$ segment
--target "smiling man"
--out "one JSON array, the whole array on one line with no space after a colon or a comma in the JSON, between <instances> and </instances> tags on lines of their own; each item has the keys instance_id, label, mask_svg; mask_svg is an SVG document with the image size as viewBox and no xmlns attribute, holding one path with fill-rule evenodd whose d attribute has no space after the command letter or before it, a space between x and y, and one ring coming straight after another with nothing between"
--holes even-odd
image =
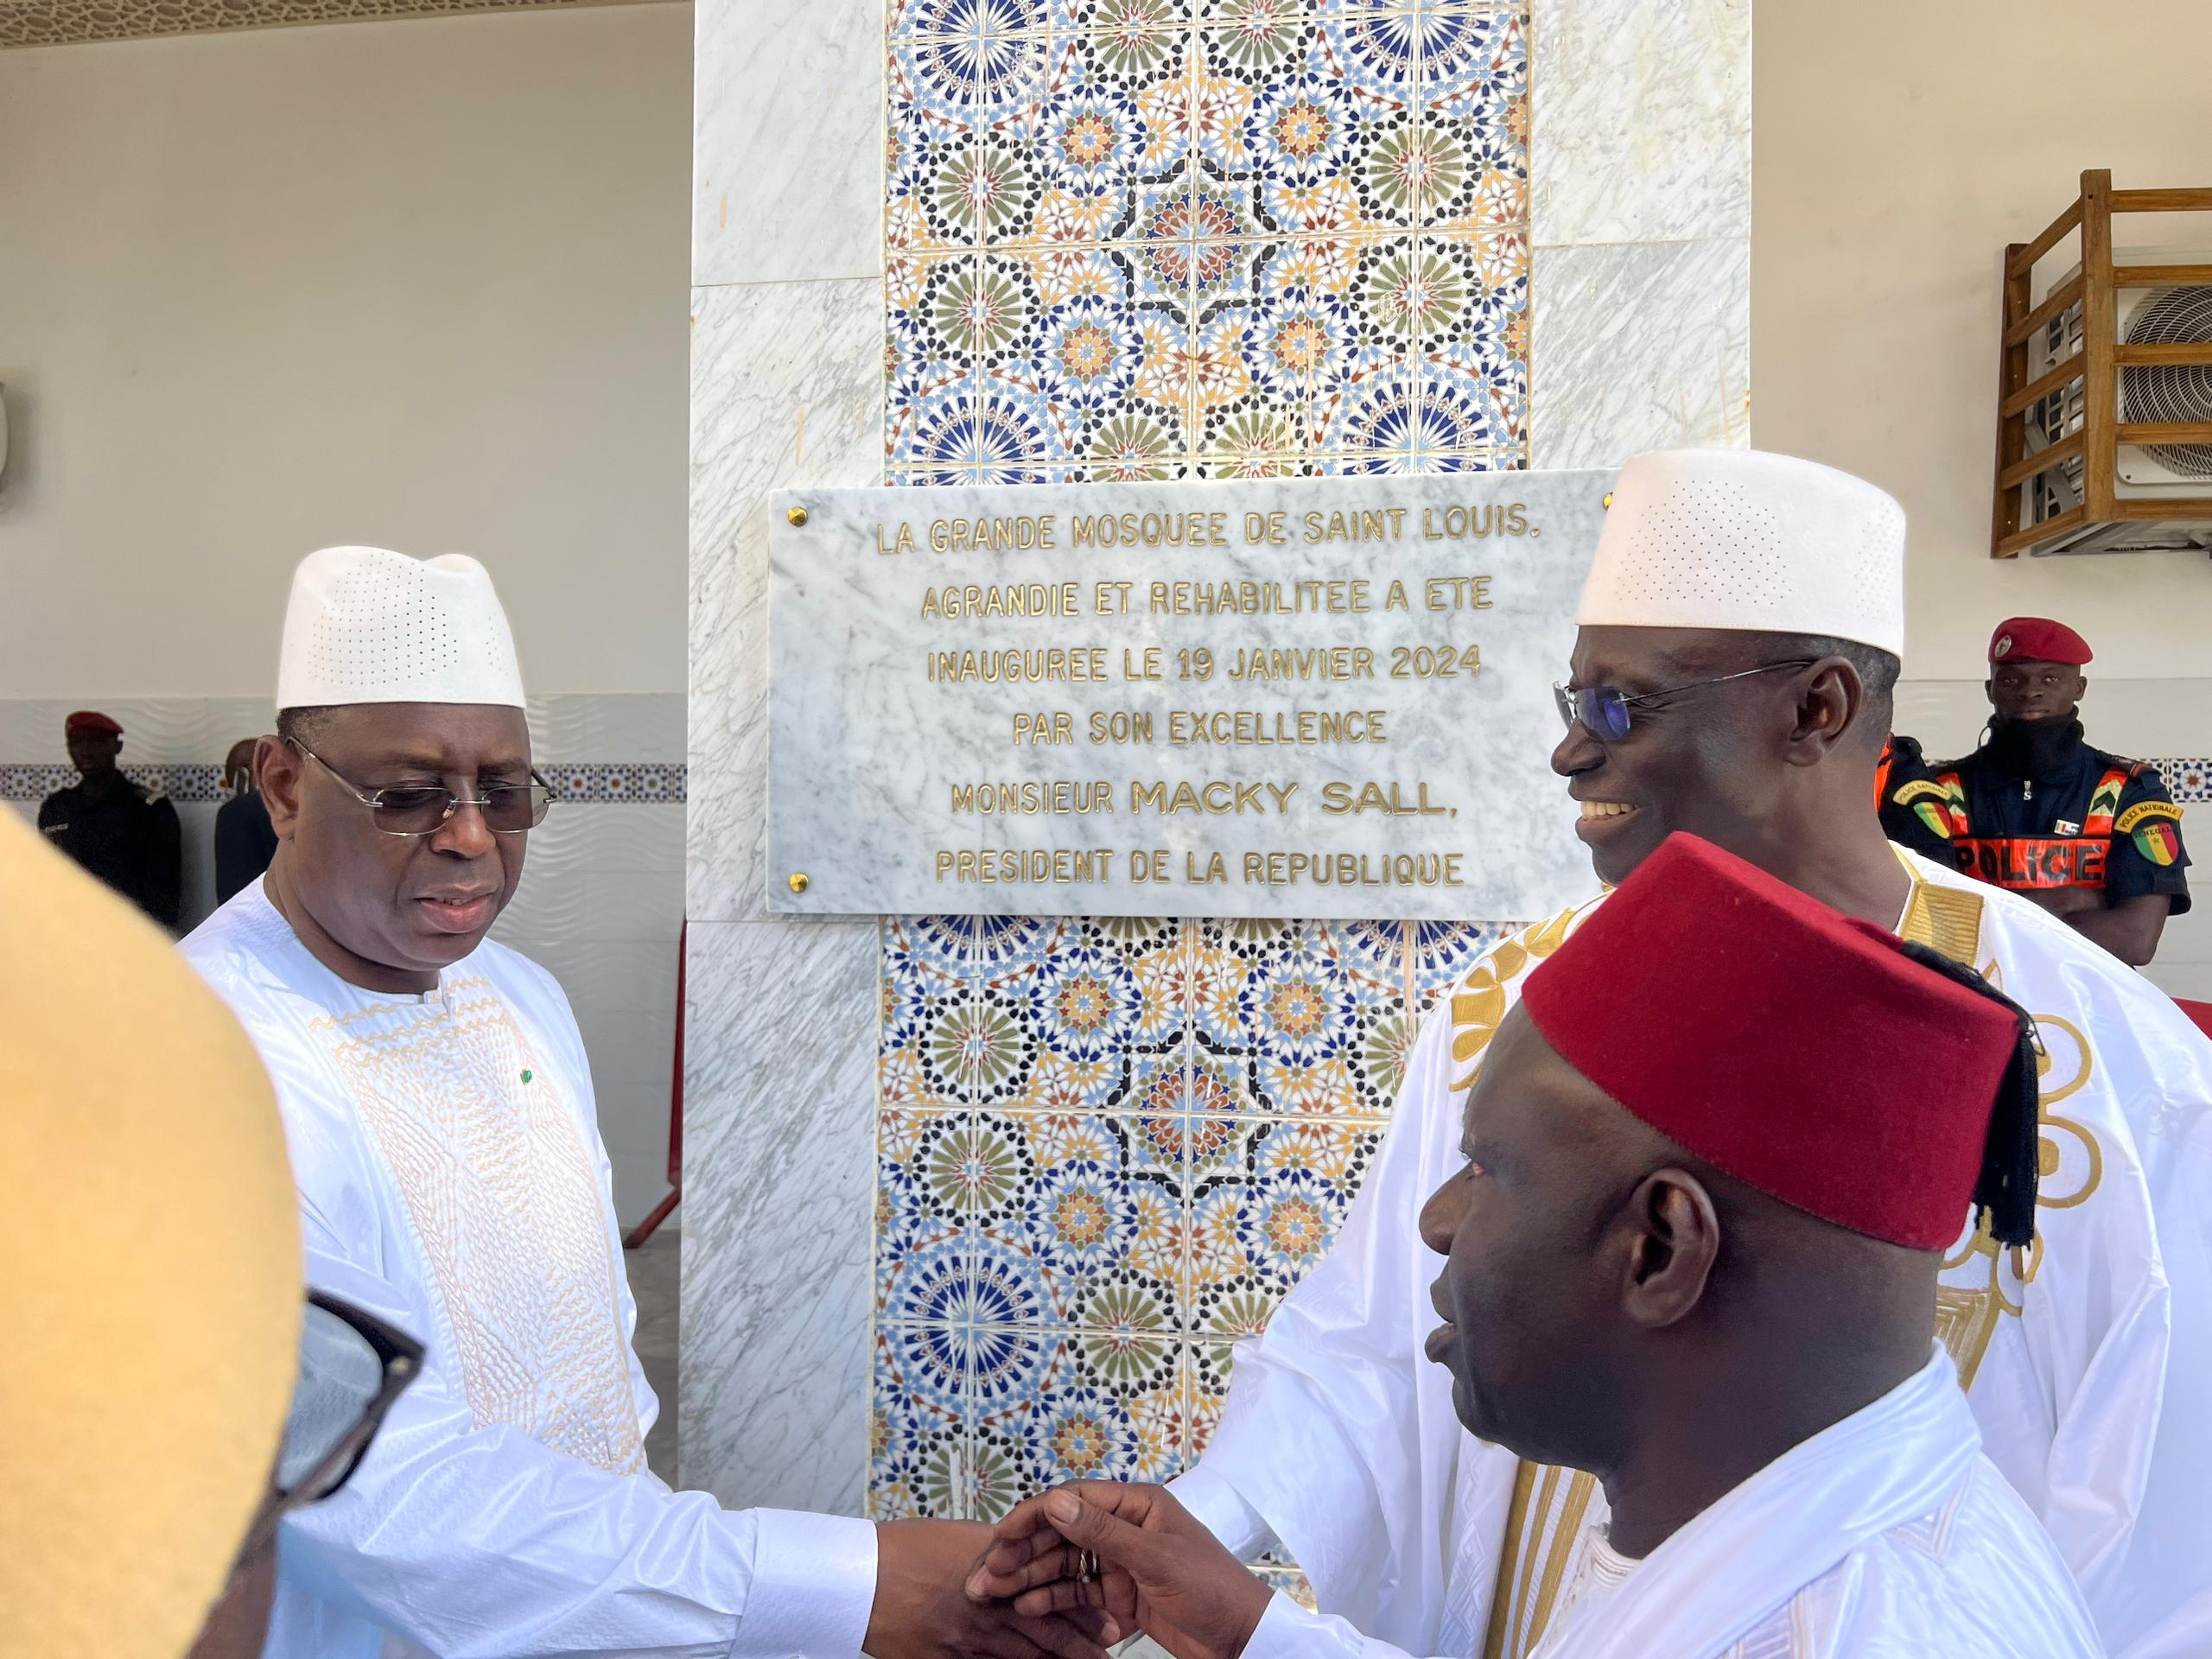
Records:
<instances>
[{"instance_id":1,"label":"smiling man","mask_svg":"<svg viewBox=\"0 0 2212 1659\"><path fill-rule=\"evenodd\" d=\"M1980 1433L1935 1328L1939 1258L1970 1202L2001 1243L2030 1244L2036 1203L2036 1061L2021 1014L1965 969L1835 912L1692 836L1675 836L1537 969L1501 1027L1465 1109L1459 1164L1423 1208L1422 1238L1446 1265L1432 1286L1427 1357L1447 1370L1457 1417L1501 1461L1517 1454L1592 1471L1611 1502L1609 1520L1584 1526L1580 1565L1564 1582L1543 1659L1865 1659L1905 1653L1957 1659L2092 1659L2102 1652L2069 1574L2024 1503L1979 1450ZM973 1585L1037 1612L1092 1603L1145 1628L1179 1659L1402 1659L1398 1650L1263 1588L1158 1490L1089 1486L1031 1501L1007 1518Z\"/></svg>"},{"instance_id":2,"label":"smiling man","mask_svg":"<svg viewBox=\"0 0 2212 1659\"><path fill-rule=\"evenodd\" d=\"M1620 883L1675 830L1689 830L1815 899L1983 971L2036 1016L2042 1036L2044 1192L2033 1253L2002 1247L1962 1214L1936 1287L1936 1329L1954 1358L1989 1455L2053 1536L2115 1656L2156 1659L2212 1651L2212 1593L2198 1564L2212 1551L2212 1428L2190 1407L2212 1370L2212 1255L2201 1219L2212 1198L2212 1048L2150 984L2033 903L1889 845L1872 787L1904 642L1904 512L1878 488L1815 463L1749 451L1689 451L1637 457L1621 474L1583 596L1554 766L1584 812L1579 829L1601 881ZM1244 1353L1211 1449L1174 1490L1220 1541L1247 1560L1280 1544L1306 1569L1324 1608L1411 1652L1526 1659L1549 1629L1606 1497L1587 1472L1497 1455L1464 1432L1421 1345L1433 1319L1418 1217L1425 1198L1457 1167L1460 1105L1527 975L1606 902L1600 896L1521 931L1478 961L1430 1014L1410 1058L1390 1134L1332 1248Z\"/></svg>"},{"instance_id":3,"label":"smiling man","mask_svg":"<svg viewBox=\"0 0 2212 1659\"><path fill-rule=\"evenodd\" d=\"M485 937L521 881L529 837L552 803L533 772L521 677L506 619L482 565L461 555L420 561L380 549L335 548L309 556L295 577L279 667L277 735L261 740L255 769L280 844L270 868L184 942L184 954L239 1015L276 1084L300 1193L309 1283L425 1338L426 1367L342 1493L286 1521L271 1659L671 1655L766 1659L792 1654L907 1659L954 1647L1018 1659L1050 1649L1077 1659L1098 1656L1064 1621L1023 1621L971 1606L959 1592L982 1529L722 1509L707 1493L672 1492L646 1469L643 1440L658 1407L631 1349L634 1322L584 1046L563 994L545 971Z\"/></svg>"},{"instance_id":4,"label":"smiling man","mask_svg":"<svg viewBox=\"0 0 2212 1659\"><path fill-rule=\"evenodd\" d=\"M1891 790L1885 820L1909 811L1942 828L1960 869L2035 901L2132 966L2152 961L2167 918L2191 906L2184 871L2190 861L2180 836L2182 812L2152 767L2088 746L2079 715L2091 649L2075 631L2048 618L2012 617L1998 625L1991 638L1986 690L1993 712L1985 742L1965 759L1935 767L1932 779L1903 781Z\"/></svg>"}]
</instances>

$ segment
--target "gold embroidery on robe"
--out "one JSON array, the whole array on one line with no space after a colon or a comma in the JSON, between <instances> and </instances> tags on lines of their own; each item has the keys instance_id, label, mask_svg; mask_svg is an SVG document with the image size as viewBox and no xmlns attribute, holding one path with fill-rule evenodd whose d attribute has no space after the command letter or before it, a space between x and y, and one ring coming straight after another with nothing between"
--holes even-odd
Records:
<instances>
[{"instance_id":1,"label":"gold embroidery on robe","mask_svg":"<svg viewBox=\"0 0 2212 1659\"><path fill-rule=\"evenodd\" d=\"M474 1427L512 1426L551 1448L619 1474L645 1467L620 1321L617 1265L607 1235L595 1162L576 1126L575 1106L493 988L480 976L448 977L439 996L419 1003L386 1002L312 1023L328 1043L359 1114L404 1201L454 1333L455 1363Z\"/></svg>"},{"instance_id":2,"label":"gold embroidery on robe","mask_svg":"<svg viewBox=\"0 0 2212 1659\"><path fill-rule=\"evenodd\" d=\"M1585 1518L1598 1483L1586 1472L1522 1461L1518 1466L1503 1554L1498 1566L1491 1618L1482 1652L1484 1659L1529 1653L1541 1642L1585 1534Z\"/></svg>"},{"instance_id":3,"label":"gold embroidery on robe","mask_svg":"<svg viewBox=\"0 0 2212 1659\"><path fill-rule=\"evenodd\" d=\"M1478 961L1451 995L1452 1077L1449 1086L1455 1095L1470 1086L1477 1064L1509 1007L1504 988L1535 962L1549 956L1562 944L1582 906L1575 906L1522 931Z\"/></svg>"},{"instance_id":4,"label":"gold embroidery on robe","mask_svg":"<svg viewBox=\"0 0 2212 1659\"><path fill-rule=\"evenodd\" d=\"M1521 1463L1493 1589L1483 1659L1528 1659L1548 1626L1560 1586L1578 1548L1582 1519L1596 1483L1590 1475ZM1967 1283L1938 1282L1936 1331L1957 1367L1962 1388L1971 1386L2003 1314L2020 1315L2022 1294L2041 1264L2041 1236L2026 1250L2000 1251L1984 1225L1942 1263L1946 1281L1965 1276ZM2101 1180L2101 1152L2088 1128L2050 1111L2091 1080L2094 1059L2085 1033L2061 1016L2037 1014L2042 1124L2037 1209L2068 1208L2086 1199ZM1570 911L1517 937L1474 969L1452 998L1455 1095L1467 1086L1510 1004L1505 988L1536 960L1559 948L1578 912ZM1986 899L1982 894L1923 881L1909 869L1913 886L1900 926L1901 936L1969 965L1978 960ZM2000 982L1999 964L1990 959L1980 970L1993 983Z\"/></svg>"}]
</instances>

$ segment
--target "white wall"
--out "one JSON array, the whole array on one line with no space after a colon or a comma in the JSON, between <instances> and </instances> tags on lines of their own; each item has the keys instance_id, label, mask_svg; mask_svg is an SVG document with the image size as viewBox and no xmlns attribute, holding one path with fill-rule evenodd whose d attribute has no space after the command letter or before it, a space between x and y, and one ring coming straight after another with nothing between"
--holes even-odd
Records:
<instances>
[{"instance_id":1,"label":"white wall","mask_svg":"<svg viewBox=\"0 0 2212 1659\"><path fill-rule=\"evenodd\" d=\"M268 31L0 53L0 361L17 448L0 493L0 697L262 694L271 683L286 576L305 551L344 540L480 554L502 583L533 693L680 691L684 688L690 7L652 5Z\"/></svg>"},{"instance_id":2,"label":"white wall","mask_svg":"<svg viewBox=\"0 0 2212 1659\"><path fill-rule=\"evenodd\" d=\"M478 553L493 569L517 631L542 762L668 768L684 754L691 8L654 3L0 52L0 359L16 450L0 488L0 770L61 762L61 712L102 706L126 724L125 765L211 767L234 738L265 729L288 575L302 553L339 541ZM569 799L533 840L529 876L498 933L561 977L585 1033L625 1223L662 1196L683 884L683 806ZM188 901L201 909L212 895L208 804L184 804ZM17 770L9 807L29 813L44 784Z\"/></svg>"},{"instance_id":3,"label":"white wall","mask_svg":"<svg viewBox=\"0 0 2212 1659\"><path fill-rule=\"evenodd\" d=\"M2081 629L2098 653L2083 715L2092 741L2122 753L2168 758L2212 754L2212 561L2196 554L1990 561L1987 556L1995 422L1999 268L2005 244L2028 241L2075 196L2082 169L2109 167L2119 188L2212 185L2212 124L2204 113L2203 66L2212 55L2212 9L2199 0L2135 0L2095 10L2068 0L1863 0L1852 6L1762 6L1755 35L1751 345L1758 445L1817 458L1872 478L1902 499L1910 519L1907 660L1897 724L1942 753L1968 747L1986 710L1980 688L1990 630L2009 613L2055 614ZM2212 997L2212 808L2196 807L2190 824L2202 909L2171 925L2152 976L2177 993ZM2212 215L2125 217L2114 225L2120 245L2212 245ZM2070 237L2039 268L2038 283L2056 277L2077 256Z\"/></svg>"}]
</instances>

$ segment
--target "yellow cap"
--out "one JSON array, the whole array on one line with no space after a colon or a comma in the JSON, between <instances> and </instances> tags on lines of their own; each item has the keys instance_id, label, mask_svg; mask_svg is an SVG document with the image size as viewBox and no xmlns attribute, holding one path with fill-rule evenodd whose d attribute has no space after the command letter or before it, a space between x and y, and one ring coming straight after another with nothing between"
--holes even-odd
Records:
<instances>
[{"instance_id":1,"label":"yellow cap","mask_svg":"<svg viewBox=\"0 0 2212 1659\"><path fill-rule=\"evenodd\" d=\"M0 1653L48 1659L175 1659L190 1645L222 1587L270 1475L295 1377L303 1295L299 1225L280 1122L268 1079L238 1025L150 925L0 810Z\"/></svg>"}]
</instances>

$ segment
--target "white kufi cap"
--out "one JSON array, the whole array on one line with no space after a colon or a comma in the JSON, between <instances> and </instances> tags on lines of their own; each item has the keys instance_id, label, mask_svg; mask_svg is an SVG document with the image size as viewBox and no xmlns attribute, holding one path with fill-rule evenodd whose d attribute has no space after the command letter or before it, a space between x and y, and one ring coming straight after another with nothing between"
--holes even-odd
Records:
<instances>
[{"instance_id":1,"label":"white kufi cap","mask_svg":"<svg viewBox=\"0 0 2212 1659\"><path fill-rule=\"evenodd\" d=\"M1765 452L1717 448L1655 452L1631 458L1619 474L1575 619L1579 625L1739 630L1834 637L1903 655L1905 514L1895 499L1863 480L1815 462Z\"/></svg>"},{"instance_id":2,"label":"white kufi cap","mask_svg":"<svg viewBox=\"0 0 2212 1659\"><path fill-rule=\"evenodd\" d=\"M487 570L474 557L455 554L423 560L382 549L351 546L321 550L304 558L296 570L283 630L277 685L277 709L400 702L524 706L524 690L512 632Z\"/></svg>"}]
</instances>

